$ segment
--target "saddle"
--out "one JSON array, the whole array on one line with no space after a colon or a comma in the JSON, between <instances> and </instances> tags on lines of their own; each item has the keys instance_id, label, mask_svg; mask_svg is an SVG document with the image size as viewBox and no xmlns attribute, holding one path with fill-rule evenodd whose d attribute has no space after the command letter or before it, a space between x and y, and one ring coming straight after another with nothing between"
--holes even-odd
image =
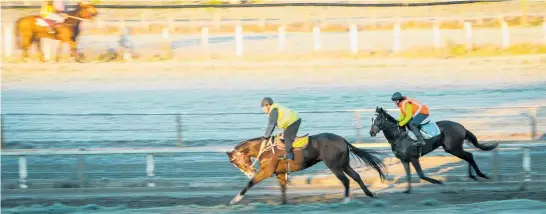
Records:
<instances>
[{"instance_id":1,"label":"saddle","mask_svg":"<svg viewBox=\"0 0 546 214\"><path fill-rule=\"evenodd\" d=\"M293 148L293 150L302 150L306 148L307 148L309 141L309 135L308 133L306 134L301 136L297 136L293 143L292 142ZM285 146L284 139L282 135L282 132L275 137L274 141L277 148L277 149L281 150L285 150Z\"/></svg>"}]
</instances>

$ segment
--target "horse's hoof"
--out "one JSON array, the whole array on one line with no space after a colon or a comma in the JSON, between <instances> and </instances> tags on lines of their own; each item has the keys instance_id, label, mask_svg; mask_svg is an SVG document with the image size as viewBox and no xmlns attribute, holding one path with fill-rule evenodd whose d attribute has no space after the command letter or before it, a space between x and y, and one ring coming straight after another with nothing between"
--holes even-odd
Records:
<instances>
[{"instance_id":1,"label":"horse's hoof","mask_svg":"<svg viewBox=\"0 0 546 214\"><path fill-rule=\"evenodd\" d=\"M374 193L370 192L366 192L365 195L369 197L373 197L371 198L378 196Z\"/></svg>"},{"instance_id":2,"label":"horse's hoof","mask_svg":"<svg viewBox=\"0 0 546 214\"><path fill-rule=\"evenodd\" d=\"M343 199L342 204L346 204L351 202L351 198L349 197L347 197Z\"/></svg>"},{"instance_id":3,"label":"horse's hoof","mask_svg":"<svg viewBox=\"0 0 546 214\"><path fill-rule=\"evenodd\" d=\"M230 205L234 205L238 203L242 200L243 196L242 197L239 193L235 198L230 201Z\"/></svg>"},{"instance_id":4,"label":"horse's hoof","mask_svg":"<svg viewBox=\"0 0 546 214\"><path fill-rule=\"evenodd\" d=\"M484 174L478 174L478 176L483 178L486 179L490 179L490 177Z\"/></svg>"},{"instance_id":5,"label":"horse's hoof","mask_svg":"<svg viewBox=\"0 0 546 214\"><path fill-rule=\"evenodd\" d=\"M411 190L407 190L402 193L408 194L411 194Z\"/></svg>"},{"instance_id":6,"label":"horse's hoof","mask_svg":"<svg viewBox=\"0 0 546 214\"><path fill-rule=\"evenodd\" d=\"M470 178L477 181L478 180L476 176L470 175L469 174L469 178Z\"/></svg>"}]
</instances>

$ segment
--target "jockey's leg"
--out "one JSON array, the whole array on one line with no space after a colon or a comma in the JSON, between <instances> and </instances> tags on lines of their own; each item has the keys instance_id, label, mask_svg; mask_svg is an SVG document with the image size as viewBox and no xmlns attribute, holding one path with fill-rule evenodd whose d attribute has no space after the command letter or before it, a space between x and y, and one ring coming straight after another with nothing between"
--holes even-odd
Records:
<instances>
[{"instance_id":1,"label":"jockey's leg","mask_svg":"<svg viewBox=\"0 0 546 214\"><path fill-rule=\"evenodd\" d=\"M408 125L410 129L415 135L417 138L416 146L417 145L424 145L425 143L420 131L419 132L418 126L429 116L427 115L421 114L417 114L416 116L412 118Z\"/></svg>"},{"instance_id":2,"label":"jockey's leg","mask_svg":"<svg viewBox=\"0 0 546 214\"><path fill-rule=\"evenodd\" d=\"M293 147L292 143L293 143L297 135L298 130L301 123L301 119L298 119L297 121L290 125L284 130L283 134L285 146L286 147L287 159L289 159L294 160L293 151L292 152Z\"/></svg>"}]
</instances>

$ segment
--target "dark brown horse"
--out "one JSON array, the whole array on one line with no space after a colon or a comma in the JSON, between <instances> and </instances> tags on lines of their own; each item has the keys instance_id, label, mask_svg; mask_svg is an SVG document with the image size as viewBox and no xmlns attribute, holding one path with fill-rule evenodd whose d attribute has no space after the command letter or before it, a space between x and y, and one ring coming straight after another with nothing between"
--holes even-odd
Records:
<instances>
[{"instance_id":1,"label":"dark brown horse","mask_svg":"<svg viewBox=\"0 0 546 214\"><path fill-rule=\"evenodd\" d=\"M93 5L79 3L75 10L68 12L68 15L63 23L56 25L54 29L55 33L50 33L48 27L41 26L37 24L37 20L42 18L37 15L32 15L23 17L17 20L16 25L16 43L23 51L22 59L25 60L28 58L28 50L31 45L36 42L40 56L40 60L45 62L44 55L41 49L40 38L47 38L60 40L60 44L57 50L57 62L59 59L60 53L62 50L62 46L65 42L69 44L71 51L71 57L76 57L77 62L81 60L82 55L78 54L77 47L77 38L80 32L80 24L82 20L92 20L98 13L96 9Z\"/></svg>"},{"instance_id":2,"label":"dark brown horse","mask_svg":"<svg viewBox=\"0 0 546 214\"><path fill-rule=\"evenodd\" d=\"M369 150L357 148L346 141L343 137L329 133L323 133L315 135L308 136L308 143L304 146L294 147L294 161L290 160L287 168L287 162L283 159L279 159L285 154L284 145L279 141L273 144L265 143L264 138L257 138L245 141L236 146L233 151L227 153L231 163L238 168L251 179L241 192L229 203L232 204L237 204L251 187L267 178L272 177L274 173L280 184L282 196L282 204L286 203L286 198L287 172L299 171L310 167L321 161L330 169L343 184L345 189L345 202L349 201L349 179L344 175L346 174L356 181L367 196L373 197L374 195L366 186L358 174L349 164L350 153L354 154L378 172L381 179L384 179L383 171L385 167L381 159L373 155L378 153ZM259 161L261 170L256 174L255 170L251 164L251 157ZM275 142L275 137L273 137L271 142Z\"/></svg>"}]
</instances>

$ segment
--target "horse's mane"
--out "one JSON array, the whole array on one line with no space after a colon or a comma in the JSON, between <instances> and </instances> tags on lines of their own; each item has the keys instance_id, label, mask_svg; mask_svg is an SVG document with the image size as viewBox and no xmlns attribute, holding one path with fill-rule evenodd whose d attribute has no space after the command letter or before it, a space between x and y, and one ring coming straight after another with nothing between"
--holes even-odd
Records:
<instances>
[{"instance_id":1,"label":"horse's mane","mask_svg":"<svg viewBox=\"0 0 546 214\"><path fill-rule=\"evenodd\" d=\"M386 116L387 120L390 120L388 121L396 123L399 121L396 118L392 117L389 113L384 110L385 109L380 108L380 112L384 115Z\"/></svg>"},{"instance_id":2,"label":"horse's mane","mask_svg":"<svg viewBox=\"0 0 546 214\"><path fill-rule=\"evenodd\" d=\"M263 137L257 137L255 138L251 138L253 139L246 140L236 145L234 149L237 150L242 149L246 149L248 147L247 143L261 139Z\"/></svg>"}]
</instances>

